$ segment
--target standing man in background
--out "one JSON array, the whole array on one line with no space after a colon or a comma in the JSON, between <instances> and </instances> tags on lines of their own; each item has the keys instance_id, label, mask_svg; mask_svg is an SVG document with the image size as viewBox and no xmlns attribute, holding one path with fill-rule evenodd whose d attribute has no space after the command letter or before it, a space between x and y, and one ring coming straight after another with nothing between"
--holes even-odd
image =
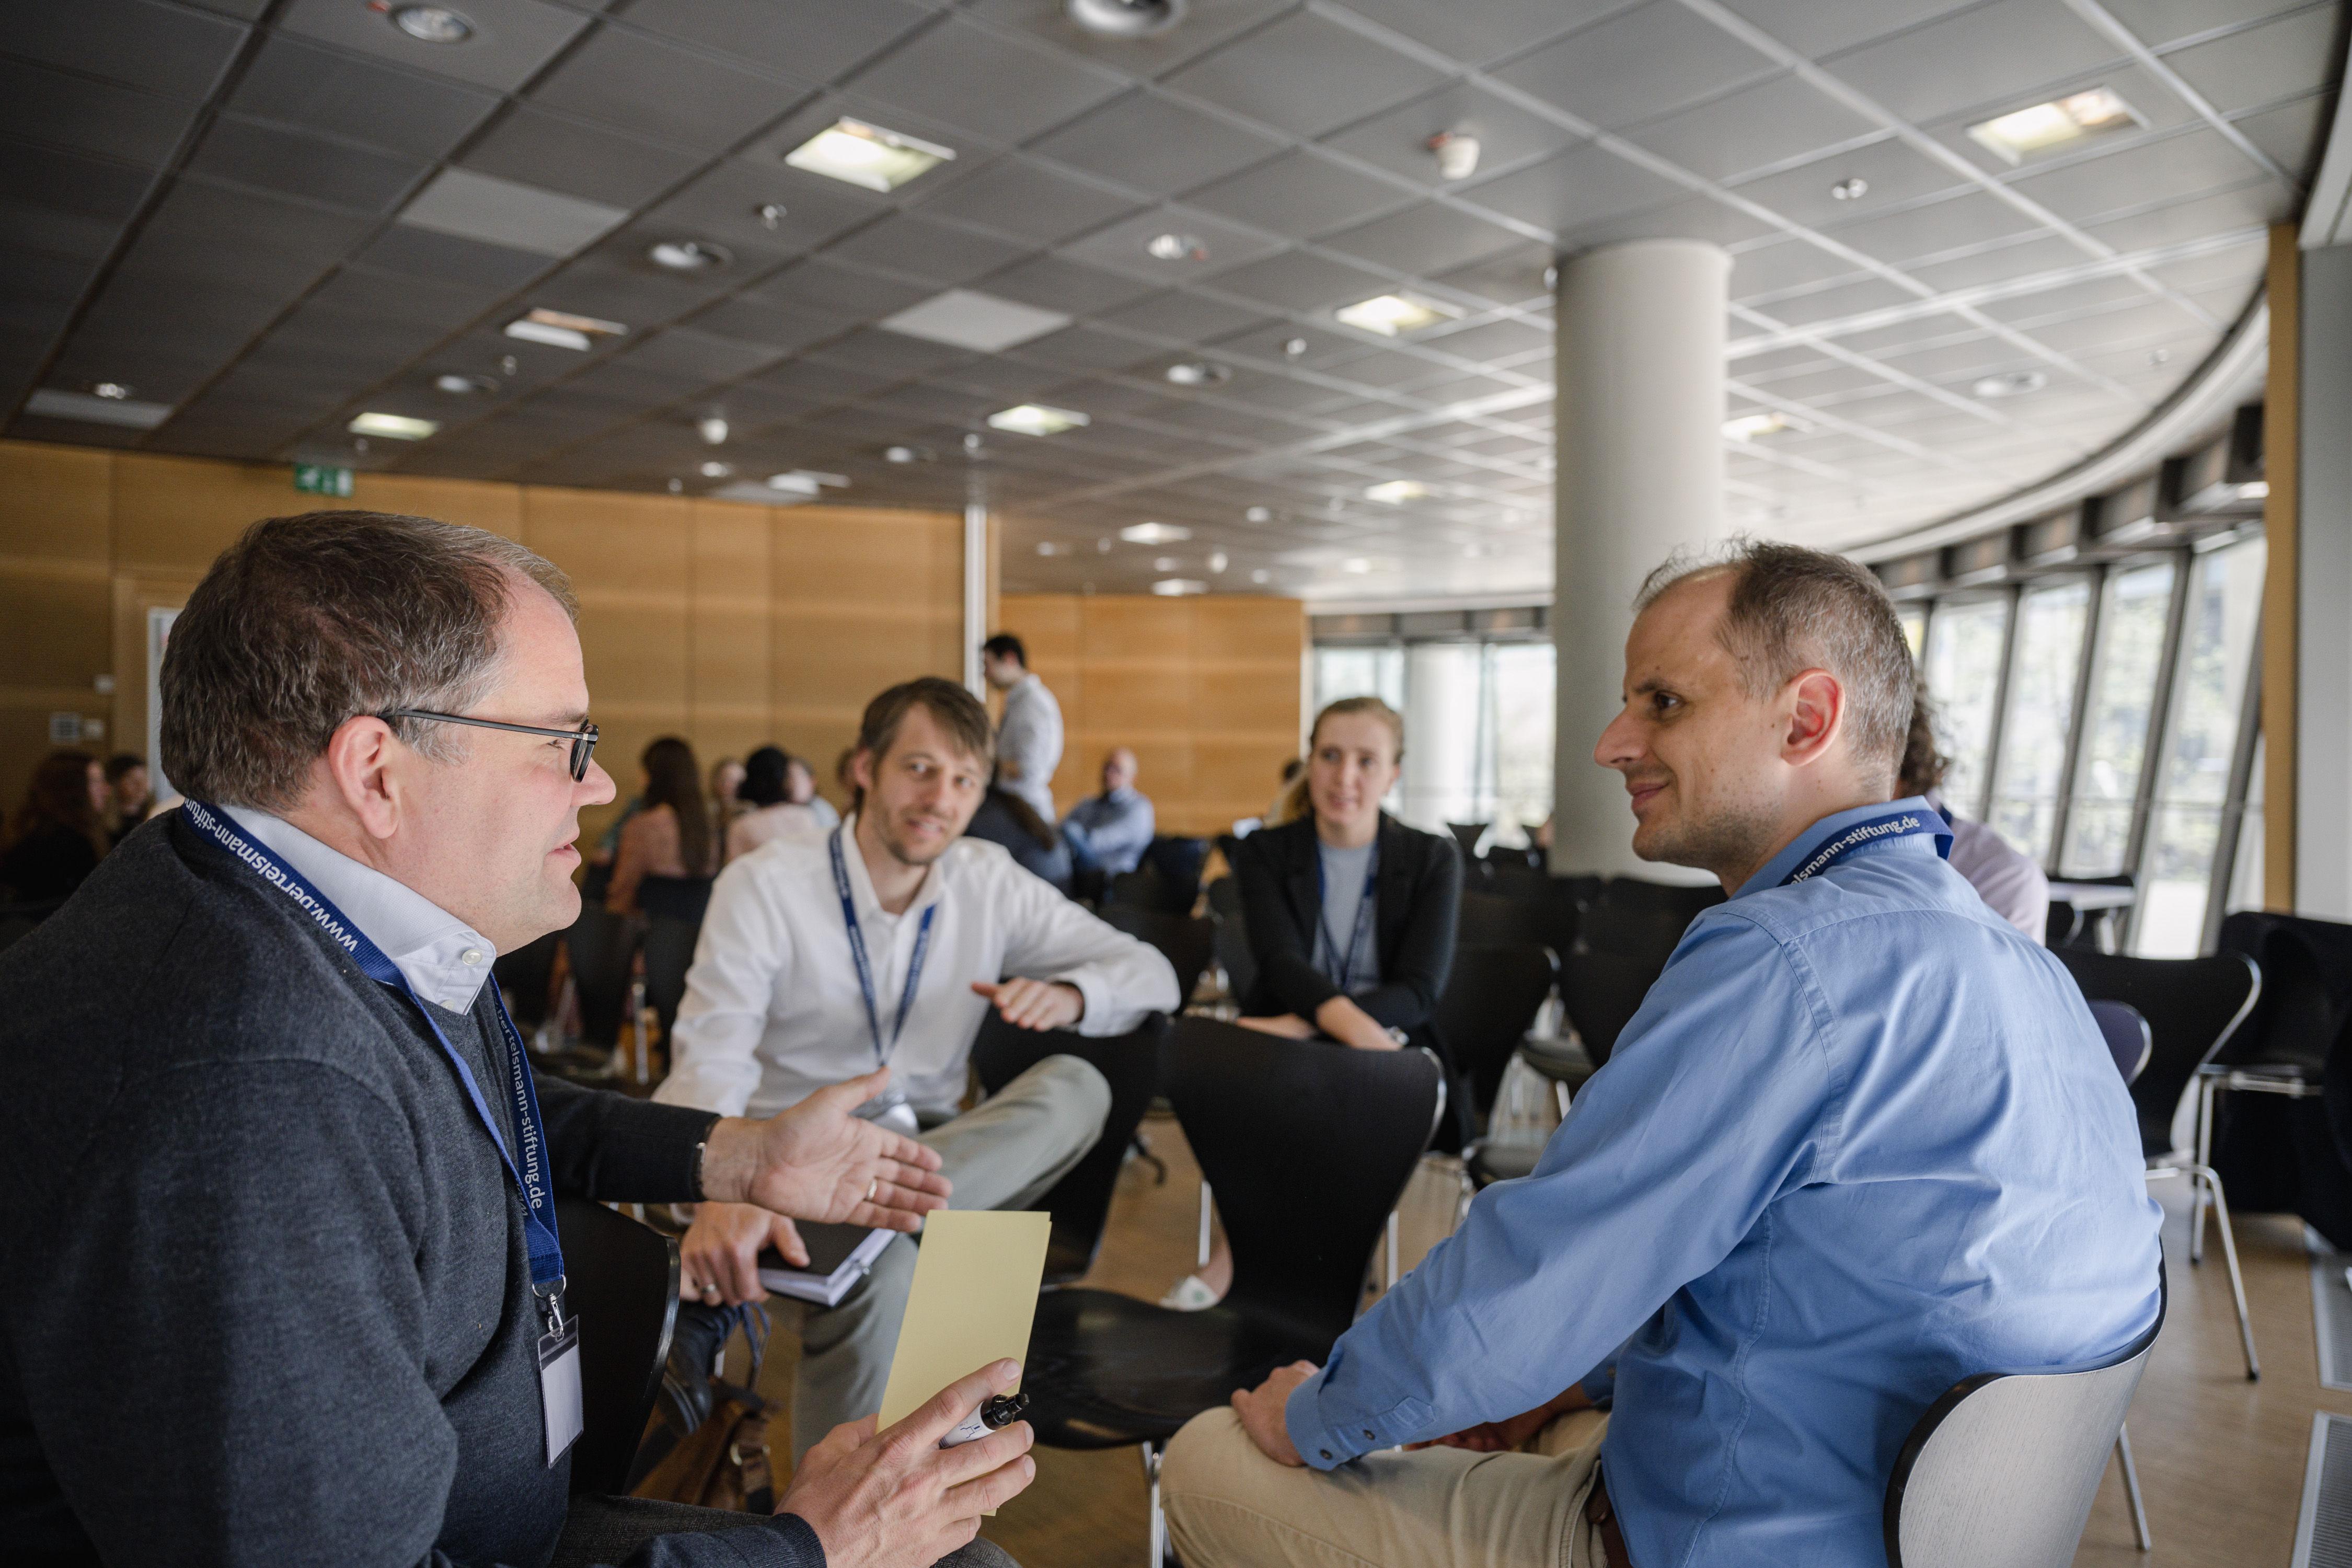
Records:
<instances>
[{"instance_id":1,"label":"standing man in background","mask_svg":"<svg viewBox=\"0 0 2352 1568\"><path fill-rule=\"evenodd\" d=\"M998 783L1028 803L1045 823L1057 820L1050 784L1064 748L1063 719L1057 701L1040 679L1027 668L1024 643L1012 634L998 633L982 645L983 674L991 686L1005 694L997 738Z\"/></svg>"}]
</instances>

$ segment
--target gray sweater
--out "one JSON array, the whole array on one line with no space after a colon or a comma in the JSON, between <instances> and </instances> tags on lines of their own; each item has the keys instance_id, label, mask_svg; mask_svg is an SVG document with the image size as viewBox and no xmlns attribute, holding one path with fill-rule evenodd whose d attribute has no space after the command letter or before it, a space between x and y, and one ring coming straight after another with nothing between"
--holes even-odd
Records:
<instances>
[{"instance_id":1,"label":"gray sweater","mask_svg":"<svg viewBox=\"0 0 2352 1568\"><path fill-rule=\"evenodd\" d=\"M15 1563L538 1566L551 1554L565 1517L569 1464L545 1465L521 1204L453 1069L412 1004L373 981L282 896L170 815L133 833L61 911L0 956L0 1183L12 1212L0 1235L0 1536ZM556 1189L597 1198L669 1202L692 1197L692 1153L712 1117L541 1079L539 1088ZM721 1533L662 1537L629 1560L639 1567L822 1564L814 1532L791 1515ZM497 1084L495 1007L487 986L467 1026L448 1030L481 1083Z\"/></svg>"}]
</instances>

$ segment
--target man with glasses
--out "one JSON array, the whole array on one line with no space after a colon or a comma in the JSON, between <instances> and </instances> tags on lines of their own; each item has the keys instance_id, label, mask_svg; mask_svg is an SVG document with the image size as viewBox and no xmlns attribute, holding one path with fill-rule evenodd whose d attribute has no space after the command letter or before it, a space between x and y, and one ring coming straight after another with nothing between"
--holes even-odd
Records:
<instances>
[{"instance_id":1,"label":"man with glasses","mask_svg":"<svg viewBox=\"0 0 2352 1568\"><path fill-rule=\"evenodd\" d=\"M1018 1368L981 1368L881 1438L868 1424L833 1434L798 1471L775 1519L567 1494L572 1445L581 1431L580 1338L597 1304L571 1300L553 1198L753 1201L784 1214L911 1230L949 1194L936 1154L850 1111L887 1087L882 1072L824 1089L765 1122L647 1104L535 1078L489 974L496 957L573 920L579 810L607 802L567 581L551 564L497 535L413 518L333 511L259 522L215 563L177 621L163 669L162 757L185 804L134 833L62 911L0 956L0 1178L18 1205L0 1247L0 1540L28 1562L817 1565L828 1561L1003 1563L973 1535L979 1515L1027 1484L1025 1426L945 1452L935 1441ZM119 1423L138 1411L144 1459L126 1483Z\"/></svg>"}]
</instances>

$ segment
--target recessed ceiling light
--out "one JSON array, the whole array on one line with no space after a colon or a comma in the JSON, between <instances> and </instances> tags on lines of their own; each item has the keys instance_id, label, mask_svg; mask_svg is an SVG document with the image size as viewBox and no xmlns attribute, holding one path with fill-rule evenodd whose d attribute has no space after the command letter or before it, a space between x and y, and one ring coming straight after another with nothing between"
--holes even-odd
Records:
<instances>
[{"instance_id":1,"label":"recessed ceiling light","mask_svg":"<svg viewBox=\"0 0 2352 1568\"><path fill-rule=\"evenodd\" d=\"M103 381L92 384L89 389L93 395L111 401L122 401L131 398L133 389L127 384L110 381Z\"/></svg>"},{"instance_id":2,"label":"recessed ceiling light","mask_svg":"<svg viewBox=\"0 0 2352 1568\"><path fill-rule=\"evenodd\" d=\"M1211 362L1184 362L1169 366L1164 373L1165 379L1175 384L1192 386L1217 384L1228 380L1232 374L1230 367Z\"/></svg>"},{"instance_id":3,"label":"recessed ceiling light","mask_svg":"<svg viewBox=\"0 0 2352 1568\"><path fill-rule=\"evenodd\" d=\"M1129 542L1150 545L1183 542L1192 539L1192 531L1186 527L1153 521L1147 521L1120 529L1118 537Z\"/></svg>"},{"instance_id":4,"label":"recessed ceiling light","mask_svg":"<svg viewBox=\"0 0 2352 1568\"><path fill-rule=\"evenodd\" d=\"M1173 572L1179 570L1183 563L1178 558L1171 555L1155 558L1152 563L1154 571L1162 572Z\"/></svg>"},{"instance_id":5,"label":"recessed ceiling light","mask_svg":"<svg viewBox=\"0 0 2352 1568\"><path fill-rule=\"evenodd\" d=\"M1869 188L1868 182L1857 175L1838 181L1831 188L1831 194L1833 199L1843 202L1856 200L1866 195Z\"/></svg>"},{"instance_id":6,"label":"recessed ceiling light","mask_svg":"<svg viewBox=\"0 0 2352 1568\"><path fill-rule=\"evenodd\" d=\"M1341 568L1344 572L1353 574L1368 574L1372 569L1372 563L1368 558L1347 558L1341 562Z\"/></svg>"},{"instance_id":7,"label":"recessed ceiling light","mask_svg":"<svg viewBox=\"0 0 2352 1568\"><path fill-rule=\"evenodd\" d=\"M715 446L724 444L729 436L730 427L728 421L721 416L710 415L698 420L696 427L700 437L706 444Z\"/></svg>"},{"instance_id":8,"label":"recessed ceiling light","mask_svg":"<svg viewBox=\"0 0 2352 1568\"><path fill-rule=\"evenodd\" d=\"M1789 416L1779 411L1764 411L1743 416L1726 421L1722 426L1722 434L1728 439L1745 442L1803 427Z\"/></svg>"},{"instance_id":9,"label":"recessed ceiling light","mask_svg":"<svg viewBox=\"0 0 2352 1568\"><path fill-rule=\"evenodd\" d=\"M917 461L919 455L915 449L905 446L893 446L885 449L883 455L886 461L898 465L908 465Z\"/></svg>"},{"instance_id":10,"label":"recessed ceiling light","mask_svg":"<svg viewBox=\"0 0 2352 1568\"><path fill-rule=\"evenodd\" d=\"M1398 479L1368 486L1364 491L1366 499L1396 506L1409 500L1422 499L1432 493L1427 486L1418 481Z\"/></svg>"},{"instance_id":11,"label":"recessed ceiling light","mask_svg":"<svg viewBox=\"0 0 2352 1568\"><path fill-rule=\"evenodd\" d=\"M456 10L439 5L410 5L389 8L389 21L410 38L439 45L453 45L465 42L475 34L473 22ZM381 0L371 9L384 9Z\"/></svg>"},{"instance_id":12,"label":"recessed ceiling light","mask_svg":"<svg viewBox=\"0 0 2352 1568\"><path fill-rule=\"evenodd\" d=\"M1457 307L1417 295L1384 294L1338 309L1333 312L1339 321L1388 337L1397 337L1449 320L1458 319L1465 312Z\"/></svg>"},{"instance_id":13,"label":"recessed ceiling light","mask_svg":"<svg viewBox=\"0 0 2352 1568\"><path fill-rule=\"evenodd\" d=\"M648 256L656 265L672 270L696 272L714 270L729 265L732 259L731 253L722 247L709 242L690 239L659 241L649 247Z\"/></svg>"},{"instance_id":14,"label":"recessed ceiling light","mask_svg":"<svg viewBox=\"0 0 2352 1568\"><path fill-rule=\"evenodd\" d=\"M888 193L957 155L951 149L845 117L785 154L784 162L789 165L881 193Z\"/></svg>"},{"instance_id":15,"label":"recessed ceiling light","mask_svg":"<svg viewBox=\"0 0 2352 1568\"><path fill-rule=\"evenodd\" d=\"M1250 574L1250 579L1253 584L1263 584L1271 582L1271 573L1266 569L1254 569Z\"/></svg>"},{"instance_id":16,"label":"recessed ceiling light","mask_svg":"<svg viewBox=\"0 0 2352 1568\"><path fill-rule=\"evenodd\" d=\"M362 412L348 422L347 429L355 435L378 437L404 440L418 440L432 437L440 426L437 421L380 412Z\"/></svg>"},{"instance_id":17,"label":"recessed ceiling light","mask_svg":"<svg viewBox=\"0 0 2352 1568\"><path fill-rule=\"evenodd\" d=\"M1225 552L1221 550L1211 552L1207 558L1207 565L1212 574L1223 574L1229 566L1229 557Z\"/></svg>"},{"instance_id":18,"label":"recessed ceiling light","mask_svg":"<svg viewBox=\"0 0 2352 1568\"><path fill-rule=\"evenodd\" d=\"M489 376L446 373L436 376L434 384L438 391L455 395L467 395L496 392L499 384Z\"/></svg>"},{"instance_id":19,"label":"recessed ceiling light","mask_svg":"<svg viewBox=\"0 0 2352 1568\"><path fill-rule=\"evenodd\" d=\"M821 487L845 488L849 482L845 476L805 470L793 471L771 475L765 482L769 490L803 498L814 498L819 494Z\"/></svg>"},{"instance_id":20,"label":"recessed ceiling light","mask_svg":"<svg viewBox=\"0 0 2352 1568\"><path fill-rule=\"evenodd\" d=\"M2046 374L2037 370L2023 370L1980 378L1970 385L1971 394L1979 398L1994 399L2027 395L2042 389L2049 382Z\"/></svg>"},{"instance_id":21,"label":"recessed ceiling light","mask_svg":"<svg viewBox=\"0 0 2352 1568\"><path fill-rule=\"evenodd\" d=\"M1254 523L1263 523L1272 521L1273 513L1271 510L1263 506L1254 506L1247 509L1244 514L1245 521Z\"/></svg>"},{"instance_id":22,"label":"recessed ceiling light","mask_svg":"<svg viewBox=\"0 0 2352 1568\"><path fill-rule=\"evenodd\" d=\"M734 470L732 465L720 460L708 460L699 465L699 473L706 479L719 479L730 476Z\"/></svg>"},{"instance_id":23,"label":"recessed ceiling light","mask_svg":"<svg viewBox=\"0 0 2352 1568\"><path fill-rule=\"evenodd\" d=\"M2141 122L2136 112L2115 92L2103 86L2005 114L1967 128L1968 136L2011 165L2083 139L2128 131Z\"/></svg>"},{"instance_id":24,"label":"recessed ceiling light","mask_svg":"<svg viewBox=\"0 0 2352 1568\"><path fill-rule=\"evenodd\" d=\"M1305 355L1309 345L1303 337L1294 337L1285 341L1281 348L1286 357L1296 358Z\"/></svg>"},{"instance_id":25,"label":"recessed ceiling light","mask_svg":"<svg viewBox=\"0 0 2352 1568\"><path fill-rule=\"evenodd\" d=\"M75 390L42 387L34 391L23 410L26 415L140 429L152 429L168 419L173 412L173 405L106 396Z\"/></svg>"},{"instance_id":26,"label":"recessed ceiling light","mask_svg":"<svg viewBox=\"0 0 2352 1568\"><path fill-rule=\"evenodd\" d=\"M1154 595L1163 596L1180 596L1206 594L1209 585L1203 581L1180 578L1166 578L1153 582L1151 591Z\"/></svg>"},{"instance_id":27,"label":"recessed ceiling light","mask_svg":"<svg viewBox=\"0 0 2352 1568\"><path fill-rule=\"evenodd\" d=\"M589 350L596 337L625 335L628 330L624 324L539 307L508 323L503 330L506 335L519 339L576 351Z\"/></svg>"},{"instance_id":28,"label":"recessed ceiling light","mask_svg":"<svg viewBox=\"0 0 2352 1568\"><path fill-rule=\"evenodd\" d=\"M1482 150L1481 142L1476 136L1463 131L1444 131L1433 135L1425 144L1436 156L1441 177L1449 183L1467 178L1475 171Z\"/></svg>"},{"instance_id":29,"label":"recessed ceiling light","mask_svg":"<svg viewBox=\"0 0 2352 1568\"><path fill-rule=\"evenodd\" d=\"M1079 28L1105 37L1130 38L1151 37L1178 26L1188 11L1187 0L1066 0L1066 13Z\"/></svg>"},{"instance_id":30,"label":"recessed ceiling light","mask_svg":"<svg viewBox=\"0 0 2352 1568\"><path fill-rule=\"evenodd\" d=\"M1209 254L1205 244L1196 237L1186 233L1170 232L1155 236L1146 243L1145 249L1153 258L1165 261L1202 261L1207 259Z\"/></svg>"},{"instance_id":31,"label":"recessed ceiling light","mask_svg":"<svg viewBox=\"0 0 2352 1568\"><path fill-rule=\"evenodd\" d=\"M1089 424L1089 417L1082 413L1043 405L1023 404L989 415L986 423L994 428L1039 437L1047 437Z\"/></svg>"},{"instance_id":32,"label":"recessed ceiling light","mask_svg":"<svg viewBox=\"0 0 2352 1568\"><path fill-rule=\"evenodd\" d=\"M1071 316L969 289L954 288L879 321L878 326L893 332L985 353L997 353L1071 324Z\"/></svg>"}]
</instances>

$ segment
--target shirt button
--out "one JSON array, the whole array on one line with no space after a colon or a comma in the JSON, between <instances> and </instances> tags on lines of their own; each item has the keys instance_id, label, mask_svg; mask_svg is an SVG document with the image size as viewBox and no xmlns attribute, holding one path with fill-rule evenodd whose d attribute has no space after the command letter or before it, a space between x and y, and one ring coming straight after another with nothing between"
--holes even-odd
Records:
<instances>
[{"instance_id":1,"label":"shirt button","mask_svg":"<svg viewBox=\"0 0 2352 1568\"><path fill-rule=\"evenodd\" d=\"M1319 1450L1320 1457L1328 1460L1332 1458L1331 1452L1328 1449Z\"/></svg>"},{"instance_id":2,"label":"shirt button","mask_svg":"<svg viewBox=\"0 0 2352 1568\"><path fill-rule=\"evenodd\" d=\"M459 955L461 963L469 966L480 964L484 955L479 948L467 948Z\"/></svg>"},{"instance_id":3,"label":"shirt button","mask_svg":"<svg viewBox=\"0 0 2352 1568\"><path fill-rule=\"evenodd\" d=\"M1376 1440L1374 1432L1370 1429L1364 1429L1363 1436L1367 1440Z\"/></svg>"}]
</instances>

